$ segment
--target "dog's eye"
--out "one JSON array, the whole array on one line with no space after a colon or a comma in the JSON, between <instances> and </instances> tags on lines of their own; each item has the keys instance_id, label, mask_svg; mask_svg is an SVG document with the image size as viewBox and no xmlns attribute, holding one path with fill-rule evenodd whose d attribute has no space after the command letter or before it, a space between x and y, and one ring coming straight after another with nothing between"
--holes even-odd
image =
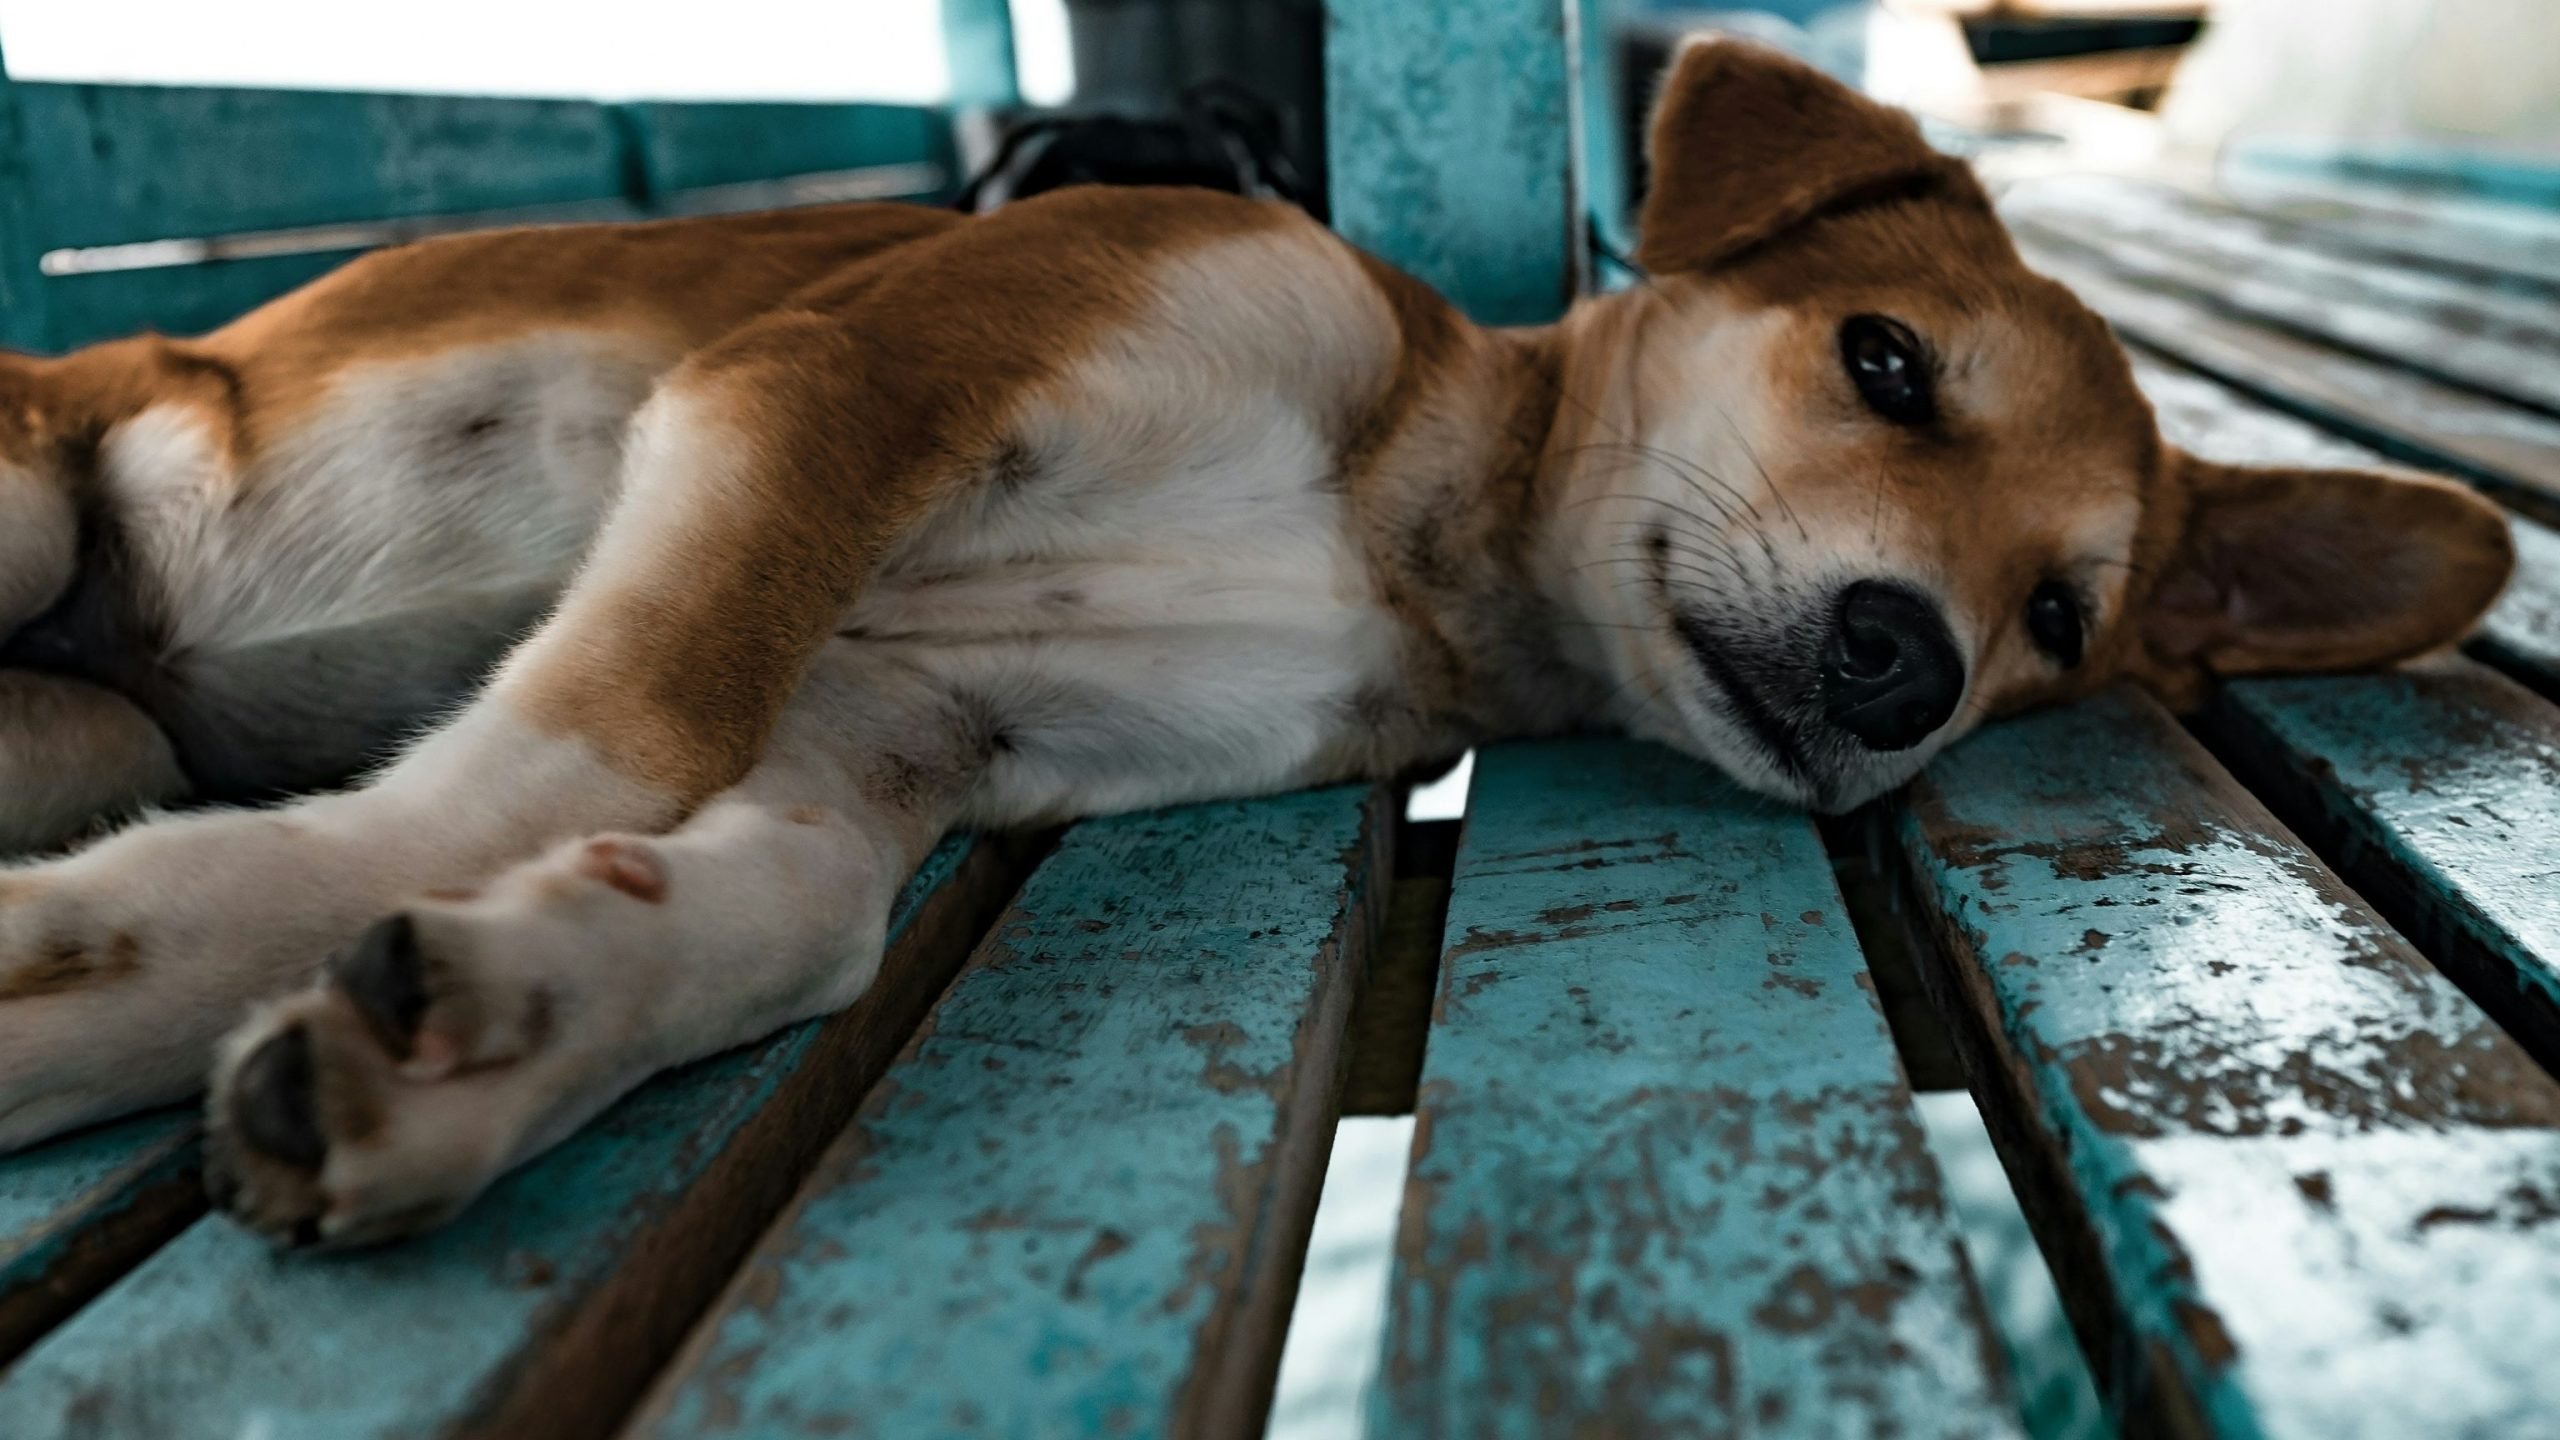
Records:
<instances>
[{"instance_id":1,"label":"dog's eye","mask_svg":"<svg viewBox=\"0 0 2560 1440\"><path fill-rule=\"evenodd\" d=\"M2026 610L2026 626L2031 639L2046 654L2064 669L2075 667L2082 659L2085 635L2081 603L2072 589L2060 581L2045 581L2031 593Z\"/></svg>"},{"instance_id":2,"label":"dog's eye","mask_svg":"<svg viewBox=\"0 0 2560 1440\"><path fill-rule=\"evenodd\" d=\"M1839 346L1845 369L1867 405L1879 416L1899 426L1921 426L1935 419L1936 411L1926 352L1917 336L1904 324L1883 316L1859 315L1844 321L1839 333Z\"/></svg>"}]
</instances>

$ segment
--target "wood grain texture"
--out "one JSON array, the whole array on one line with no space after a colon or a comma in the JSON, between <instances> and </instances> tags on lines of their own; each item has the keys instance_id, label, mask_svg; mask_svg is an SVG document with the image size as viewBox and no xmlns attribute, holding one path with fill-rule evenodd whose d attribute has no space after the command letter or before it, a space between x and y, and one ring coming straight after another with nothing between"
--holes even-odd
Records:
<instances>
[{"instance_id":1,"label":"wood grain texture","mask_svg":"<svg viewBox=\"0 0 2560 1440\"><path fill-rule=\"evenodd\" d=\"M2534 1434L2560 1406L2548 1297L2560 1279L2560 1086L2314 859L2155 704L2120 692L1985 731L1940 759L1911 791L1903 826L1906 851L1952 961L1935 979L1972 1057L1982 1097L2101 1382L2136 1434L2393 1439Z\"/></svg>"},{"instance_id":2,"label":"wood grain texture","mask_svg":"<svg viewBox=\"0 0 2560 1440\"><path fill-rule=\"evenodd\" d=\"M938 852L902 898L890 959L869 995L843 1014L651 1082L556 1150L502 1182L454 1224L418 1241L340 1257L282 1255L221 1219L200 1222L27 1352L0 1380L0 1434L19 1440L255 1435L281 1440L436 1435L570 1437L606 1434L735 1265L820 1146L926 1009L1015 878L1005 846L960 840Z\"/></svg>"},{"instance_id":3,"label":"wood grain texture","mask_svg":"<svg viewBox=\"0 0 2560 1440\"><path fill-rule=\"evenodd\" d=\"M2560 530L2520 519L2512 528L2518 551L2518 572L2472 645L2476 653L2556 702L2560 700Z\"/></svg>"},{"instance_id":4,"label":"wood grain texture","mask_svg":"<svg viewBox=\"0 0 2560 1440\"><path fill-rule=\"evenodd\" d=\"M1481 754L1451 903L1448 950L1425 1069L1371 1434L1396 1436L1815 1435L1995 1436L2016 1431L1929 1154L1818 837L1808 819L1743 795L1696 762L1632 742L1582 741L1494 749Z\"/></svg>"},{"instance_id":5,"label":"wood grain texture","mask_svg":"<svg viewBox=\"0 0 2560 1440\"><path fill-rule=\"evenodd\" d=\"M2546 1063L2560 1062L2560 711L2509 680L2468 662L2439 660L2398 675L2251 681L2227 687L2203 718L2212 745L2365 895ZM2260 407L2199 376L2144 359L2136 369L2173 441L2213 458L2267 463L2368 464L2380 458ZM2560 680L2560 533L2518 518L2519 578L2486 620L2475 648L2528 680Z\"/></svg>"},{"instance_id":6,"label":"wood grain texture","mask_svg":"<svg viewBox=\"0 0 2560 1440\"><path fill-rule=\"evenodd\" d=\"M1437 287L1480 323L1542 323L1560 314L1574 283L1581 236L1571 194L1574 95L1562 0L1329 0L1325 7L1326 117L1333 225L1345 238Z\"/></svg>"},{"instance_id":7,"label":"wood grain texture","mask_svg":"<svg viewBox=\"0 0 2560 1440\"><path fill-rule=\"evenodd\" d=\"M2560 420L2334 350L2319 343L2220 312L2203 293L2119 273L2106 254L2075 238L2022 223L2016 233L2032 266L2071 286L2128 338L2200 370L2262 402L2352 438L2396 460L2460 475L2546 523L2560 524Z\"/></svg>"},{"instance_id":8,"label":"wood grain texture","mask_svg":"<svg viewBox=\"0 0 2560 1440\"><path fill-rule=\"evenodd\" d=\"M651 1436L1188 1436L1211 1440L1259 1434L1335 1118L1347 1022L1388 865L1384 792L1345 788L1093 822L1069 832L757 1253L633 1429Z\"/></svg>"},{"instance_id":9,"label":"wood grain texture","mask_svg":"<svg viewBox=\"0 0 2560 1440\"><path fill-rule=\"evenodd\" d=\"M2560 1066L2560 710L2476 662L2445 657L2394 675L2248 681L2227 688L2204 718L2207 738L2295 829L2318 846L2360 891L2549 1066Z\"/></svg>"},{"instance_id":10,"label":"wood grain texture","mask_svg":"<svg viewBox=\"0 0 2560 1440\"><path fill-rule=\"evenodd\" d=\"M32 195L19 86L0 63L0 344L16 349L42 351L53 345L47 292L37 263L44 246Z\"/></svg>"},{"instance_id":11,"label":"wood grain texture","mask_svg":"<svg viewBox=\"0 0 2560 1440\"><path fill-rule=\"evenodd\" d=\"M2170 206L2155 194L2116 184L2065 181L2024 187L2003 196L2002 209L2012 222L2082 236L2126 272L2197 291L2223 311L2400 369L2560 417L2560 304L2409 268L2366 262L2268 242L2242 222Z\"/></svg>"},{"instance_id":12,"label":"wood grain texture","mask_svg":"<svg viewBox=\"0 0 2560 1440\"><path fill-rule=\"evenodd\" d=\"M84 1131L0 1160L0 1366L204 1211L197 1117L190 1111L158 1112Z\"/></svg>"},{"instance_id":13,"label":"wood grain texture","mask_svg":"<svg viewBox=\"0 0 2560 1440\"><path fill-rule=\"evenodd\" d=\"M788 177L926 161L941 164L947 177L953 163L947 116L910 105L700 102L633 104L617 107L636 144L647 198L662 198L683 191Z\"/></svg>"},{"instance_id":14,"label":"wood grain texture","mask_svg":"<svg viewBox=\"0 0 2560 1440\"><path fill-rule=\"evenodd\" d=\"M623 141L608 107L588 102L186 87L32 83L18 86L44 245L82 247L441 212L488 210L618 196L625 189Z\"/></svg>"}]
</instances>

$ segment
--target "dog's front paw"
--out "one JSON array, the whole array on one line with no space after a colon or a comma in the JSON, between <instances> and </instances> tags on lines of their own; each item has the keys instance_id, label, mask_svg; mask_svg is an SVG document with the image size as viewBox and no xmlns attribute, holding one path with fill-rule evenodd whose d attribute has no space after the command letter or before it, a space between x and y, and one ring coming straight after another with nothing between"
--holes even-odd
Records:
<instances>
[{"instance_id":1,"label":"dog's front paw","mask_svg":"<svg viewBox=\"0 0 2560 1440\"><path fill-rule=\"evenodd\" d=\"M251 1229L290 1246L369 1244L430 1229L448 1219L506 1169L562 1093L561 1077L551 1073L554 991L511 967L483 964L467 918L438 906L423 906L378 922L336 955L313 987L263 1007L225 1043L215 1066L208 1108L208 1188L215 1202Z\"/></svg>"}]
</instances>

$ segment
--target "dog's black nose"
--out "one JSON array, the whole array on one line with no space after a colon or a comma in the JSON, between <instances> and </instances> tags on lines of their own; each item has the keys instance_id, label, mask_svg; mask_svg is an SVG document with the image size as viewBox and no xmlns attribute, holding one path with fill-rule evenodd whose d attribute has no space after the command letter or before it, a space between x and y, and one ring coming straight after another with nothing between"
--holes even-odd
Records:
<instances>
[{"instance_id":1,"label":"dog's black nose","mask_svg":"<svg viewBox=\"0 0 2560 1440\"><path fill-rule=\"evenodd\" d=\"M1944 725L1953 714L1965 687L1964 661L1936 604L1913 589L1890 582L1860 581L1843 591L1822 657L1822 695L1827 718L1874 751L1896 751L1913 747Z\"/></svg>"}]
</instances>

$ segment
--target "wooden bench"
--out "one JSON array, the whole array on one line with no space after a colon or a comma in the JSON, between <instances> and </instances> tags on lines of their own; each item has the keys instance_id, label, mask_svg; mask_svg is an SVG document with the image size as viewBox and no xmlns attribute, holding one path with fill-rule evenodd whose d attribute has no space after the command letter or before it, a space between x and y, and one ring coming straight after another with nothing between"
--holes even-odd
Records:
<instances>
[{"instance_id":1,"label":"wooden bench","mask_svg":"<svg viewBox=\"0 0 2560 1440\"><path fill-rule=\"evenodd\" d=\"M1912 1087L1969 1086L1991 1126L2103 1391L2130 1434L2524 1437L2560 1413L2549 1304L2560 1269L2560 550L2559 233L2469 224L2404 198L2208 195L2112 181L2023 189L2007 201L2031 252L2118 320L2175 435L2224 458L2393 456L2462 474L2515 506L2526 573L2467 653L2388 677L2241 684L2189 726L2129 694L1995 728L1955 749L1899 800L1835 824L1777 811L1666 752L1600 739L1484 754L1461 836L1404 821L1399 794L1356 787L1098 821L1049 837L951 841L909 886L879 986L850 1012L654 1082L427 1240L347 1257L282 1256L203 1211L191 1115L147 1115L0 1161L0 1437L1255 1435L1266 1410L1337 1114L1350 1103L1417 1116L1370 1427L1373 1435L2019 1435L2003 1362L1914 1110ZM934 116L20 87L0 283L22 340L61 344L140 320L201 324L329 263L316 249L152 270L76 269L104 247L577 203L655 212L697 189L949 159ZM1330 7L1329 108L1336 223L1496 320L1552 315L1582 271L1563 12L1544 0ZM242 174L251 136L260 152L339 158Z\"/></svg>"}]
</instances>

